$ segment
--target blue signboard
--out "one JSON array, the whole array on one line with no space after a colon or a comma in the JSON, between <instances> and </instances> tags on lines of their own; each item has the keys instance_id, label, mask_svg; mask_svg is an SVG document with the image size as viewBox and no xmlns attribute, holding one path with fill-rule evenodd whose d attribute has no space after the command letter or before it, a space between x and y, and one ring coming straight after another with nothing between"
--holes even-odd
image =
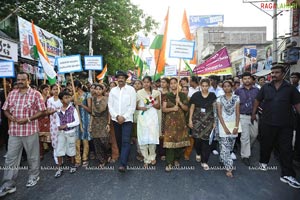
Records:
<instances>
[{"instance_id":1,"label":"blue signboard","mask_svg":"<svg viewBox=\"0 0 300 200\"><path fill-rule=\"evenodd\" d=\"M224 15L194 15L189 17L189 23L191 32L194 32L197 28L202 27L210 27L223 25L224 21Z\"/></svg>"}]
</instances>

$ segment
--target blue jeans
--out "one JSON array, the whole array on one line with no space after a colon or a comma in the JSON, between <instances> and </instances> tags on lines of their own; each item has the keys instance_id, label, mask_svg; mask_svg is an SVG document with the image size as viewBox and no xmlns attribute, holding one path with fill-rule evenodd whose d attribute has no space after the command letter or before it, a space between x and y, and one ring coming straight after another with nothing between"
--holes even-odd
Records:
<instances>
[{"instance_id":1,"label":"blue jeans","mask_svg":"<svg viewBox=\"0 0 300 200\"><path fill-rule=\"evenodd\" d=\"M127 165L128 159L130 152L130 148L131 144L130 142L133 125L133 123L131 122L124 122L124 123L120 125L120 124L114 121L113 122L115 133L116 139L120 153L120 165L124 167L128 166Z\"/></svg>"}]
</instances>

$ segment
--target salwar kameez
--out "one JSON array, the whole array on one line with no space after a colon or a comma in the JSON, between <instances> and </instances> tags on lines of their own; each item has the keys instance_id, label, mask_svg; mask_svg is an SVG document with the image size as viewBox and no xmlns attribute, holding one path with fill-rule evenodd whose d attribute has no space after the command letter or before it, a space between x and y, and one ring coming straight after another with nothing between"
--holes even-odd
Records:
<instances>
[{"instance_id":1,"label":"salwar kameez","mask_svg":"<svg viewBox=\"0 0 300 200\"><path fill-rule=\"evenodd\" d=\"M108 124L108 108L107 104L108 102L108 98L103 96L101 100L97 100L97 97L94 97L92 101L92 113L93 117L91 129L91 134L93 138L93 143L95 148L96 158L100 163L101 164L106 164L108 161L111 155L110 134L106 127Z\"/></svg>"},{"instance_id":2,"label":"salwar kameez","mask_svg":"<svg viewBox=\"0 0 300 200\"><path fill-rule=\"evenodd\" d=\"M90 115L84 108L79 106L79 110L78 110L80 117L81 123L76 132L77 133L76 144L76 152L75 161L77 165L80 165L81 161L86 162L88 161L89 147L89 141L91 140L91 136L89 131ZM83 95L79 97L78 96L78 101L82 103L83 105L88 106L87 99L92 97L91 96L90 93L83 93ZM81 148L81 146L81 140L83 144L83 152L81 156L80 146Z\"/></svg>"},{"instance_id":3,"label":"salwar kameez","mask_svg":"<svg viewBox=\"0 0 300 200\"><path fill-rule=\"evenodd\" d=\"M179 160L183 152L182 148L190 145L190 142L188 132L188 127L187 127L185 111L179 106L178 105L179 108L177 112L170 112L166 113L166 122L164 138L164 146L166 149L166 157L167 165L173 164L174 162ZM167 94L166 103L167 101L167 108L171 108L175 106L176 104L176 95L175 95L171 92ZM179 94L180 100L184 105L188 105L188 100L185 94L184 94L180 92Z\"/></svg>"},{"instance_id":4,"label":"salwar kameez","mask_svg":"<svg viewBox=\"0 0 300 200\"><path fill-rule=\"evenodd\" d=\"M231 152L233 149L235 142L236 138L234 137L222 137L219 139L220 157L220 162L222 162L226 170L232 170L233 168L233 159L231 157Z\"/></svg>"},{"instance_id":5,"label":"salwar kameez","mask_svg":"<svg viewBox=\"0 0 300 200\"><path fill-rule=\"evenodd\" d=\"M233 150L235 142L237 135L230 134L226 134L224 129L222 125L218 119L219 146L220 148L220 161L224 166L227 171L232 170L233 168L233 161L231 157L231 151ZM233 96L229 99L226 99L225 95L221 95L217 100L217 104L220 105L221 110L222 114L222 117L226 126L232 134L236 121L236 105L239 104L239 97L235 95L231 95ZM239 122L239 129L241 132L241 127L240 129L241 124Z\"/></svg>"},{"instance_id":6,"label":"salwar kameez","mask_svg":"<svg viewBox=\"0 0 300 200\"><path fill-rule=\"evenodd\" d=\"M137 91L137 98L140 107L149 107L147 111L142 111L140 110L137 117L137 129L138 143L140 147L140 150L144 158L144 163L146 164L150 164L151 162L156 160L156 145L159 144L159 137L160 133L159 129L158 110L153 107L154 106L147 105L143 102L147 99L151 98L155 99L160 96L160 92L156 90L153 90L151 94L148 94L144 89Z\"/></svg>"}]
</instances>

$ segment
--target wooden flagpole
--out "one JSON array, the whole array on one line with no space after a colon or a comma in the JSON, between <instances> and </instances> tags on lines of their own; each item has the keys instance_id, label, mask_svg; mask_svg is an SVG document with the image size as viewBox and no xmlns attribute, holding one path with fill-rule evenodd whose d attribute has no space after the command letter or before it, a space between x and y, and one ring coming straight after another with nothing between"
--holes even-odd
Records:
<instances>
[{"instance_id":1,"label":"wooden flagpole","mask_svg":"<svg viewBox=\"0 0 300 200\"><path fill-rule=\"evenodd\" d=\"M177 93L177 97L179 94L180 80L181 66L181 59L182 61L181 57L179 60L179 65L178 76L178 80ZM177 105L178 105L177 101L176 104Z\"/></svg>"},{"instance_id":2,"label":"wooden flagpole","mask_svg":"<svg viewBox=\"0 0 300 200\"><path fill-rule=\"evenodd\" d=\"M73 76L72 74L74 73L70 73L71 82L72 86L73 93L74 95L74 102L78 100L78 96L76 92L75 93L75 88L74 83ZM83 134L84 131L83 130L81 118L80 113L79 106L77 105L75 105L76 109L77 109L80 123L80 129Z\"/></svg>"}]
</instances>

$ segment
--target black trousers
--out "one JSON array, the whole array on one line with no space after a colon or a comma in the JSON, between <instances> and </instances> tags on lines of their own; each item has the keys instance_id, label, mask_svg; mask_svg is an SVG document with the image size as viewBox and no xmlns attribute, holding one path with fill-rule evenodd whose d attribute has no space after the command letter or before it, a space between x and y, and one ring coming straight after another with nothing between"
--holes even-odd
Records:
<instances>
[{"instance_id":1,"label":"black trousers","mask_svg":"<svg viewBox=\"0 0 300 200\"><path fill-rule=\"evenodd\" d=\"M264 123L262 123L261 131L260 152L260 162L263 163L267 163L269 162L272 151L275 145L278 144L279 155L279 159L281 167L281 175L284 176L291 176L295 177L296 176L295 171L294 171L292 162L293 156L292 142L293 136L293 128L291 127L281 127L268 125Z\"/></svg>"},{"instance_id":2,"label":"black trousers","mask_svg":"<svg viewBox=\"0 0 300 200\"><path fill-rule=\"evenodd\" d=\"M296 137L294 149L294 160L300 162L300 116L298 113L297 116L297 120L296 133Z\"/></svg>"},{"instance_id":3,"label":"black trousers","mask_svg":"<svg viewBox=\"0 0 300 200\"><path fill-rule=\"evenodd\" d=\"M201 155L201 162L204 163L208 163L209 158L211 151L211 146L209 145L209 141L207 140L203 140L199 138L194 138L195 142L194 144L197 155Z\"/></svg>"}]
</instances>

